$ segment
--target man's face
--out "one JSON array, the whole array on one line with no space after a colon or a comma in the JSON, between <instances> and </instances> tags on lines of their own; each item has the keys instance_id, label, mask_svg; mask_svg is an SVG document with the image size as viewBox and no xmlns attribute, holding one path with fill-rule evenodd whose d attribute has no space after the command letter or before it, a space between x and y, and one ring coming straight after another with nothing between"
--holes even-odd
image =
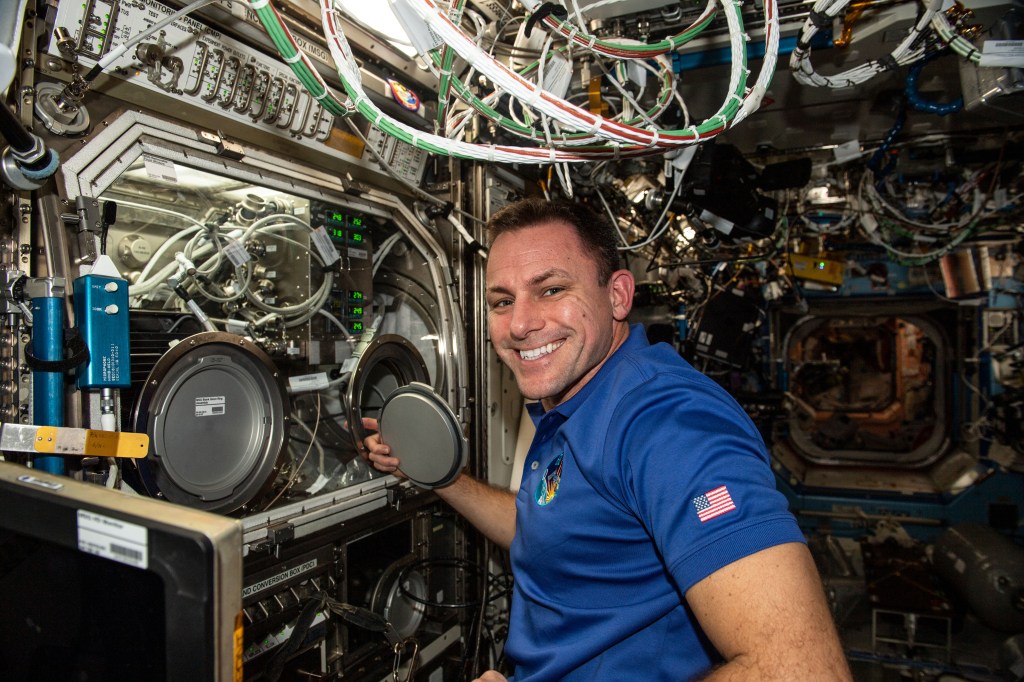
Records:
<instances>
[{"instance_id":1,"label":"man's face","mask_svg":"<svg viewBox=\"0 0 1024 682\"><path fill-rule=\"evenodd\" d=\"M598 264L586 251L572 227L562 222L549 222L501 234L491 246L487 259L486 292L490 336L498 355L514 374L521 393L527 398L540 399L547 410L574 395L587 382L629 334L625 320L632 302L633 278L627 270L616 271L604 287L598 283Z\"/></svg>"}]
</instances>

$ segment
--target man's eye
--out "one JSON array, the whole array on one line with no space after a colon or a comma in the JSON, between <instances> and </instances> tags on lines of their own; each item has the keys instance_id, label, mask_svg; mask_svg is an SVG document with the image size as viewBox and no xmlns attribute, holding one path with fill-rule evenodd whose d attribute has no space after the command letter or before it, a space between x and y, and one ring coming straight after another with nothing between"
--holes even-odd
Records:
<instances>
[{"instance_id":1,"label":"man's eye","mask_svg":"<svg viewBox=\"0 0 1024 682\"><path fill-rule=\"evenodd\" d=\"M555 295L565 290L563 287L550 287L544 291L544 295L547 296Z\"/></svg>"},{"instance_id":2,"label":"man's eye","mask_svg":"<svg viewBox=\"0 0 1024 682\"><path fill-rule=\"evenodd\" d=\"M499 300L491 303L490 306L491 310L502 308L508 306L512 302L506 299L502 299L504 300Z\"/></svg>"}]
</instances>

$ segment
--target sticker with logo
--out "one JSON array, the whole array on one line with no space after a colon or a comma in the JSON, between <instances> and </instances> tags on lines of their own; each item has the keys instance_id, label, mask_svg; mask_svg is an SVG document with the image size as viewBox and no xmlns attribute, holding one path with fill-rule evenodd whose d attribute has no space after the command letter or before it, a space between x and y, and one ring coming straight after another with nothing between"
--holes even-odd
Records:
<instances>
[{"instance_id":1,"label":"sticker with logo","mask_svg":"<svg viewBox=\"0 0 1024 682\"><path fill-rule=\"evenodd\" d=\"M562 471L563 459L563 455L561 452L556 458L549 463L542 478L538 483L537 489L535 495L535 499L538 505L544 506L550 503L558 493Z\"/></svg>"},{"instance_id":2,"label":"sticker with logo","mask_svg":"<svg viewBox=\"0 0 1024 682\"><path fill-rule=\"evenodd\" d=\"M394 99L399 105L408 110L413 111L417 111L420 106L420 101L417 94L394 79L388 79L387 83L390 87Z\"/></svg>"}]
</instances>

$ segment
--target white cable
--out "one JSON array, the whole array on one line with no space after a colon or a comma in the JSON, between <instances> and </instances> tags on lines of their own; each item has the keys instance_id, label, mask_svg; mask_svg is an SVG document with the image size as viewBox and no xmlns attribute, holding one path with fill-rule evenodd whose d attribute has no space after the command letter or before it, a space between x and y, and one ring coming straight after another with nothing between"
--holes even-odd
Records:
<instances>
[{"instance_id":1,"label":"white cable","mask_svg":"<svg viewBox=\"0 0 1024 682\"><path fill-rule=\"evenodd\" d=\"M286 318L285 327L293 327L308 321L324 303L329 295L333 280L333 273L327 271L319 289L304 302L290 306L272 306L264 302L250 291L251 271L247 271L246 280L239 279L239 295L231 298L243 296L255 307L267 313L274 313ZM298 229L309 232L313 230L309 224L288 213L275 213L255 221L244 230L232 230L227 237L235 239L244 245L254 234L264 234L271 237L284 238L273 233L280 229ZM215 243L199 243L207 236L200 232L186 246L185 254L197 263L212 252L215 257L196 265L196 271L210 275L223 261L222 249ZM165 284L166 280L178 269L179 265L173 262L163 268L151 278L129 288L129 296L135 296L146 294ZM169 247L165 244L158 251L161 255ZM319 256L312 251L308 252L319 262ZM154 255L151 264L157 260Z\"/></svg>"},{"instance_id":2,"label":"white cable","mask_svg":"<svg viewBox=\"0 0 1024 682\"><path fill-rule=\"evenodd\" d=\"M17 301L17 305L22 313L25 324L30 327L33 326L33 314L30 308L25 301Z\"/></svg>"},{"instance_id":3,"label":"white cable","mask_svg":"<svg viewBox=\"0 0 1024 682\"><path fill-rule=\"evenodd\" d=\"M347 45L340 27L333 20L329 4L331 0L321 0L321 14L329 49L338 67L338 74L346 80L349 86L360 90L361 98L359 102L372 111L377 121L387 121L389 125L411 136L416 135L424 142L443 149L451 155L504 163L531 163L546 162L549 158L548 151L534 148L494 147L483 150L480 145L458 141L435 135L424 133L390 117L377 107L361 90L361 84L358 78L351 79L354 61L350 60L343 45ZM559 160L579 161L594 159L589 155L583 156L567 152L558 152L557 156Z\"/></svg>"},{"instance_id":4,"label":"white cable","mask_svg":"<svg viewBox=\"0 0 1024 682\"><path fill-rule=\"evenodd\" d=\"M931 26L945 43L959 55L981 67L1024 68L1024 55L1020 54L1019 50L1014 54L986 54L978 49L969 41L956 33L943 12L938 12L932 17Z\"/></svg>"},{"instance_id":5,"label":"white cable","mask_svg":"<svg viewBox=\"0 0 1024 682\"><path fill-rule=\"evenodd\" d=\"M351 57L351 51L330 6L330 0L321 0L321 16L330 51L337 64L339 73L346 82L348 87L359 90L358 104L372 111L372 119L377 125L384 119L389 126L402 132L414 140L418 138L429 144L442 149L450 155L501 162L543 162L551 159L545 151L531 148L495 147L482 149L480 145L451 140L435 135L424 134L398 121L393 120L373 104L361 89L358 76L358 70ZM559 151L555 156L558 160L593 160L593 154L581 155ZM370 116L364 111L364 116Z\"/></svg>"},{"instance_id":6,"label":"white cable","mask_svg":"<svg viewBox=\"0 0 1024 682\"><path fill-rule=\"evenodd\" d=\"M452 215L448 215L447 219L468 244L477 246L478 248L477 252L483 259L487 259L487 250L480 246L479 242L468 232L461 222L455 219Z\"/></svg>"},{"instance_id":7,"label":"white cable","mask_svg":"<svg viewBox=\"0 0 1024 682\"><path fill-rule=\"evenodd\" d=\"M736 0L722 0L729 32L732 63L728 95L720 110L698 126L692 125L683 130L663 131L640 128L595 116L562 99L551 97L493 59L458 28L432 0L409 0L409 6L462 57L472 63L483 60L484 68L480 71L499 87L508 90L522 102L533 103L543 112L575 134L600 135L606 142L600 148L541 150L534 147L476 144L424 134L390 118L374 105L362 88L359 69L345 40L330 0L321 0L321 17L330 48L351 101L345 108L348 112L355 109L385 132L435 153L490 162L555 163L570 161L594 161L603 158L623 158L656 154L663 149L687 146L709 139L724 131L736 115L746 115L755 109L762 88L750 88L752 100L742 98L739 85L745 81L745 48L740 7ZM769 0L768 16L775 16L774 0ZM275 23L272 28L280 28L290 37L286 25ZM736 106L737 99L749 103L745 108ZM286 56L298 53L294 49L283 50ZM763 73L761 81L767 83L768 77ZM309 65L308 59L303 58L301 63ZM591 48L596 39L590 36Z\"/></svg>"},{"instance_id":8,"label":"white cable","mask_svg":"<svg viewBox=\"0 0 1024 682\"><path fill-rule=\"evenodd\" d=\"M592 114L564 100L556 102L529 82L475 46L447 17L431 0L410 0L409 5L444 41L462 57L472 63L493 82L523 101L531 102L540 110L573 130L598 134L609 140L627 144L650 144L656 139L653 131L617 123ZM745 52L737 8L731 0L725 0L727 22L730 34L730 45L733 61L730 77L730 93L737 90ZM669 147L693 144L696 140L686 138L680 139L665 137L661 146Z\"/></svg>"},{"instance_id":9,"label":"white cable","mask_svg":"<svg viewBox=\"0 0 1024 682\"><path fill-rule=\"evenodd\" d=\"M926 50L921 47L912 49L913 44L919 40L941 8L941 0L926 0L925 10L897 47L888 54L886 59L876 59L833 76L825 77L815 72L810 60L811 49L810 44L811 39L819 30L812 20L813 15L834 17L848 4L849 0L819 0L812 9L812 16L807 19L802 27L797 48L791 54L789 66L796 80L805 85L818 87L841 88L860 84L886 71L891 66L902 66L918 60L925 56Z\"/></svg>"},{"instance_id":10,"label":"white cable","mask_svg":"<svg viewBox=\"0 0 1024 682\"><path fill-rule=\"evenodd\" d=\"M762 0L766 16L765 37L765 52L758 78L744 99L731 125L734 126L741 122L749 115L758 109L769 87L777 66L780 36L780 29L777 4L772 0Z\"/></svg>"},{"instance_id":11,"label":"white cable","mask_svg":"<svg viewBox=\"0 0 1024 682\"><path fill-rule=\"evenodd\" d=\"M395 232L386 239L376 250L372 259L372 275L375 277L384 260L393 247L403 236L401 232Z\"/></svg>"},{"instance_id":12,"label":"white cable","mask_svg":"<svg viewBox=\"0 0 1024 682\"><path fill-rule=\"evenodd\" d=\"M188 5L130 38L130 39L113 49L99 60L98 64L99 70L104 70L132 47L138 43L179 19L202 7L216 0L197 0Z\"/></svg>"}]
</instances>

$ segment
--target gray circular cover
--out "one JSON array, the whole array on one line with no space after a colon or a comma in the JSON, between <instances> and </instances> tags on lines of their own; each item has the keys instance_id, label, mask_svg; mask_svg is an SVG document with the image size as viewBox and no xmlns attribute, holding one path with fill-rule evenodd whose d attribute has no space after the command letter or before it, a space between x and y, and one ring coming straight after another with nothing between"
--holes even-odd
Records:
<instances>
[{"instance_id":1,"label":"gray circular cover","mask_svg":"<svg viewBox=\"0 0 1024 682\"><path fill-rule=\"evenodd\" d=\"M185 339L162 357L150 374L135 406L135 430L143 430L152 438L147 460L157 492L171 501L214 512L234 512L267 490L275 479L286 436L286 394L270 358L242 337L211 331Z\"/></svg>"},{"instance_id":2,"label":"gray circular cover","mask_svg":"<svg viewBox=\"0 0 1024 682\"><path fill-rule=\"evenodd\" d=\"M393 455L401 460L400 470L411 481L424 489L446 485L455 479L466 463L468 449L457 418L449 406L427 385L417 382L413 382L389 395L382 408L379 423L381 440L390 446Z\"/></svg>"}]
</instances>

